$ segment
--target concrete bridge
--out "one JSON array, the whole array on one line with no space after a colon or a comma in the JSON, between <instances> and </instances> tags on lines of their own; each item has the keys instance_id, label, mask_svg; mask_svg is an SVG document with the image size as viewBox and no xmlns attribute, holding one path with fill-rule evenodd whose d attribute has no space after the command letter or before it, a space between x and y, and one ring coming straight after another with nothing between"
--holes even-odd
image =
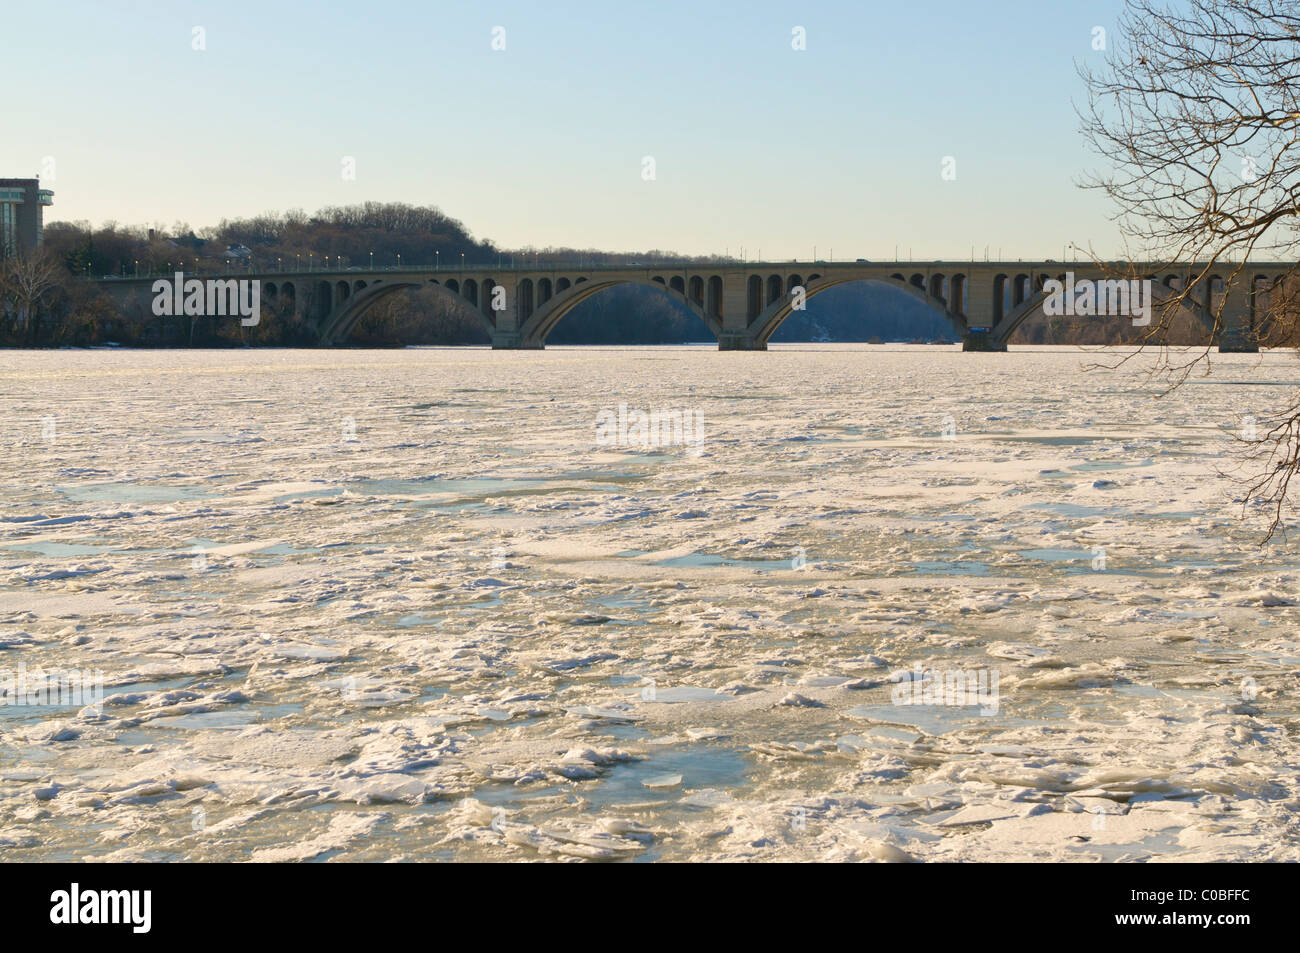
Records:
<instances>
[{"instance_id":1,"label":"concrete bridge","mask_svg":"<svg viewBox=\"0 0 1300 953\"><path fill-rule=\"evenodd\" d=\"M552 329L579 303L613 286L630 283L646 285L674 298L702 319L724 350L765 350L773 333L793 310L829 288L863 279L887 285L922 302L949 323L967 350L1004 351L1013 332L1045 302L1044 283L1067 278L1103 280L1117 275L1091 263L1025 262L817 262L704 264L468 267L290 272L248 272L191 276L261 280L263 321L291 313L313 324L323 345L343 342L356 323L378 302L403 291L434 287L465 300L479 317L495 349L541 349ZM1222 351L1257 350L1255 338L1269 288L1294 265L1262 261L1240 266L1221 262L1199 299L1187 309L1209 329L1213 327L1212 313L1224 295L1224 325L1215 340ZM166 275L97 281L100 286L124 306L133 301L149 313L153 282ZM1124 273L1151 279L1157 303L1181 288L1189 272L1185 265L1174 271L1155 264L1125 265Z\"/></svg>"}]
</instances>

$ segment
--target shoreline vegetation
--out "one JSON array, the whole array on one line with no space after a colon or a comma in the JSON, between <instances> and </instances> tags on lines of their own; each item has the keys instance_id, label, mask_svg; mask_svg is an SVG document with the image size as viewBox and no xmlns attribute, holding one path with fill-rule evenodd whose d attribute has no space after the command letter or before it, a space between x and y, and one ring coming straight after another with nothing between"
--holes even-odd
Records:
<instances>
[{"instance_id":1,"label":"shoreline vegetation","mask_svg":"<svg viewBox=\"0 0 1300 953\"><path fill-rule=\"evenodd\" d=\"M0 348L120 346L138 348L313 347L319 344L313 324L292 314L269 313L255 328L221 317L177 317L125 312L89 278L174 273L215 276L255 272L450 264L524 263L739 263L725 256L685 256L659 250L629 253L567 248L502 249L490 241L476 239L462 224L433 207L369 202L359 205L325 208L312 215L299 211L228 220L199 232L182 222L138 228L117 223L53 222L45 227L45 243L38 256L0 259ZM772 342L876 343L956 343L957 336L942 317L898 291L878 283L858 282L830 289L810 299L806 311L789 316ZM667 294L634 284L610 288L578 306L552 333L547 343L640 345L709 343L714 337L696 316ZM395 295L377 304L354 328L345 345L359 347L399 347L407 345L488 345L488 338L467 301L439 288ZM1040 316L1028 320L1012 339L1012 344L1136 344L1123 319L1051 319ZM1169 344L1200 344L1198 328L1191 322Z\"/></svg>"}]
</instances>

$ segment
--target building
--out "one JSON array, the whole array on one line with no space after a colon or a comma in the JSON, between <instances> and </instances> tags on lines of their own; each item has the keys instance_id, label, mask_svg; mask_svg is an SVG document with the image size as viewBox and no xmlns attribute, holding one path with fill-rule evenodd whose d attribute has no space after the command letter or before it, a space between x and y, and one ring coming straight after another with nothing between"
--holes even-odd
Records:
<instances>
[{"instance_id":1,"label":"building","mask_svg":"<svg viewBox=\"0 0 1300 953\"><path fill-rule=\"evenodd\" d=\"M0 254L5 255L35 250L43 243L43 208L52 204L54 192L39 188L39 179L18 179L0 178Z\"/></svg>"}]
</instances>

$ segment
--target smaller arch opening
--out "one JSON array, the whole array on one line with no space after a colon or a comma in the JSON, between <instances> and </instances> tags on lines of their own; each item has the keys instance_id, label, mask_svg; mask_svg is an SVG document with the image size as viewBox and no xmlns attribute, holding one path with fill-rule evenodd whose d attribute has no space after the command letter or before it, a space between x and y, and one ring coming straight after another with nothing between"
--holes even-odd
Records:
<instances>
[{"instance_id":1,"label":"smaller arch opening","mask_svg":"<svg viewBox=\"0 0 1300 953\"><path fill-rule=\"evenodd\" d=\"M704 306L704 282L701 276L691 276L689 283L690 292L689 293L690 300L700 306Z\"/></svg>"},{"instance_id":2,"label":"smaller arch opening","mask_svg":"<svg viewBox=\"0 0 1300 953\"><path fill-rule=\"evenodd\" d=\"M966 299L967 289L967 283L965 274L957 274L952 277L950 284L950 292L948 302L950 309L960 315L965 316L967 303Z\"/></svg>"},{"instance_id":3,"label":"smaller arch opening","mask_svg":"<svg viewBox=\"0 0 1300 953\"><path fill-rule=\"evenodd\" d=\"M709 285L708 313L714 317L720 319L723 311L723 282L721 276L710 276Z\"/></svg>"},{"instance_id":4,"label":"smaller arch opening","mask_svg":"<svg viewBox=\"0 0 1300 953\"><path fill-rule=\"evenodd\" d=\"M782 280L780 275L770 275L767 280L766 295L766 304L770 305L783 298Z\"/></svg>"},{"instance_id":5,"label":"smaller arch opening","mask_svg":"<svg viewBox=\"0 0 1300 953\"><path fill-rule=\"evenodd\" d=\"M993 320L994 326L1001 321L1006 312L1010 287L1007 274L998 274L994 276L993 289Z\"/></svg>"},{"instance_id":6,"label":"smaller arch opening","mask_svg":"<svg viewBox=\"0 0 1300 953\"><path fill-rule=\"evenodd\" d=\"M746 316L751 321L758 316L762 309L762 278L757 275L750 275L747 282Z\"/></svg>"},{"instance_id":7,"label":"smaller arch opening","mask_svg":"<svg viewBox=\"0 0 1300 953\"><path fill-rule=\"evenodd\" d=\"M518 311L518 317L520 322L526 321L532 314L534 310L534 286L532 280L525 278L518 283L516 291L516 304Z\"/></svg>"}]
</instances>

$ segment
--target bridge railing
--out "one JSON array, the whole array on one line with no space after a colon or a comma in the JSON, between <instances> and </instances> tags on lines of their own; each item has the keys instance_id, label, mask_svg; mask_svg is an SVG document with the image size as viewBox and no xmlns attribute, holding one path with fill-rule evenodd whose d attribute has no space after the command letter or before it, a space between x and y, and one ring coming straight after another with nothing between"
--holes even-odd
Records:
<instances>
[{"instance_id":1,"label":"bridge railing","mask_svg":"<svg viewBox=\"0 0 1300 953\"><path fill-rule=\"evenodd\" d=\"M935 267L951 268L965 264L960 262L814 261L793 259L788 261L684 260L657 262L594 262L583 260L522 263L449 264L327 267L318 265L284 267L282 263L259 265L253 262L234 264L219 269L204 268L184 269L179 266L157 265L128 270L119 275L83 275L91 280L152 280L171 277L179 270L192 277L237 277L242 274L301 276L319 274L335 276L416 273L445 273L452 276L464 273L503 273L507 274L617 271L640 270L647 272L685 270L706 271L712 268L729 270L738 268L759 271L822 268L894 267L898 268Z\"/></svg>"},{"instance_id":2,"label":"bridge railing","mask_svg":"<svg viewBox=\"0 0 1300 953\"><path fill-rule=\"evenodd\" d=\"M734 259L680 260L653 262L596 262L581 259L569 261L474 263L365 266L350 265L335 267L311 263L305 268L296 263L287 267L285 263L228 262L225 267L184 269L183 263L139 263L117 275L86 275L77 276L93 281L115 280L140 281L170 278L179 270L189 277L211 277L282 274L291 277L315 275L352 276L444 273L453 277L462 274L594 272L639 270L647 272L695 271L744 269L756 272L814 268L823 269L893 268L911 273L919 269L927 271L972 268L1028 271L1091 270L1099 266L1091 262L1021 261L1017 262L909 260L883 261L841 261L827 260L749 261ZM1100 263L1156 272L1164 271L1166 267L1155 263ZM1250 262L1247 267L1269 271L1294 265L1288 262ZM1238 267L1225 261L1224 267Z\"/></svg>"}]
</instances>

